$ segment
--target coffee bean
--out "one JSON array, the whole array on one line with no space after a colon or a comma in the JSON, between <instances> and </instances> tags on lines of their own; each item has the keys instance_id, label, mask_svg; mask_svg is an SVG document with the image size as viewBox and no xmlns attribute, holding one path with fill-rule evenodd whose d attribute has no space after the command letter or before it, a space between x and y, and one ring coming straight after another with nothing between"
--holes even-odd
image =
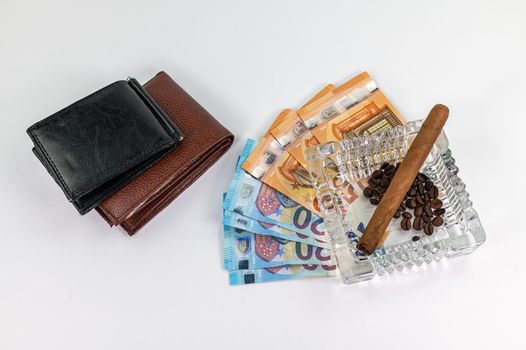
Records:
<instances>
[{"instance_id":1,"label":"coffee bean","mask_svg":"<svg viewBox=\"0 0 526 350\"><path fill-rule=\"evenodd\" d=\"M426 203L430 202L431 198L432 199L429 193L427 191L424 195L424 200Z\"/></svg>"},{"instance_id":2,"label":"coffee bean","mask_svg":"<svg viewBox=\"0 0 526 350\"><path fill-rule=\"evenodd\" d=\"M445 214L445 209L443 208L439 208L441 209L435 209L433 212L434 215L436 216L440 216Z\"/></svg>"},{"instance_id":3,"label":"coffee bean","mask_svg":"<svg viewBox=\"0 0 526 350\"><path fill-rule=\"evenodd\" d=\"M431 208L436 209L438 209L442 208L443 204L444 203L440 200L438 199L434 199L430 202Z\"/></svg>"},{"instance_id":4,"label":"coffee bean","mask_svg":"<svg viewBox=\"0 0 526 350\"><path fill-rule=\"evenodd\" d=\"M425 186L424 186L426 191L430 191L430 190L433 186L434 185L432 181L428 180L425 184Z\"/></svg>"},{"instance_id":5,"label":"coffee bean","mask_svg":"<svg viewBox=\"0 0 526 350\"><path fill-rule=\"evenodd\" d=\"M444 222L443 218L439 216L435 217L432 221L432 224L436 227L442 226Z\"/></svg>"},{"instance_id":6,"label":"coffee bean","mask_svg":"<svg viewBox=\"0 0 526 350\"><path fill-rule=\"evenodd\" d=\"M424 185L421 183L419 183L417 187L418 192L421 196L422 195L425 193Z\"/></svg>"},{"instance_id":7,"label":"coffee bean","mask_svg":"<svg viewBox=\"0 0 526 350\"><path fill-rule=\"evenodd\" d=\"M424 199L418 194L417 194L415 198L417 203L417 204L422 205L426 204L425 203Z\"/></svg>"},{"instance_id":8,"label":"coffee bean","mask_svg":"<svg viewBox=\"0 0 526 350\"><path fill-rule=\"evenodd\" d=\"M370 198L372 197L374 193L372 189L370 187L366 187L363 192L363 193L366 198Z\"/></svg>"},{"instance_id":9,"label":"coffee bean","mask_svg":"<svg viewBox=\"0 0 526 350\"><path fill-rule=\"evenodd\" d=\"M401 226L402 230L407 231L411 229L411 221L409 219L405 218L401 220Z\"/></svg>"},{"instance_id":10,"label":"coffee bean","mask_svg":"<svg viewBox=\"0 0 526 350\"><path fill-rule=\"evenodd\" d=\"M380 199L378 198L371 198L370 201L370 203L374 205L378 205L380 203Z\"/></svg>"},{"instance_id":11,"label":"coffee bean","mask_svg":"<svg viewBox=\"0 0 526 350\"><path fill-rule=\"evenodd\" d=\"M398 170L398 167L399 169L401 163L397 163L395 166L395 169Z\"/></svg>"},{"instance_id":12,"label":"coffee bean","mask_svg":"<svg viewBox=\"0 0 526 350\"><path fill-rule=\"evenodd\" d=\"M407 207L406 206L404 202L403 201L400 205L399 210L404 211L405 211Z\"/></svg>"},{"instance_id":13,"label":"coffee bean","mask_svg":"<svg viewBox=\"0 0 526 350\"><path fill-rule=\"evenodd\" d=\"M388 178L384 177L382 178L381 178L380 182L380 186L384 188L387 188L389 186L390 182Z\"/></svg>"},{"instance_id":14,"label":"coffee bean","mask_svg":"<svg viewBox=\"0 0 526 350\"><path fill-rule=\"evenodd\" d=\"M425 183L428 179L428 178L425 174L421 173L418 173L417 177L418 181L422 182L420 183Z\"/></svg>"},{"instance_id":15,"label":"coffee bean","mask_svg":"<svg viewBox=\"0 0 526 350\"><path fill-rule=\"evenodd\" d=\"M415 197L417 193L416 189L412 188L411 187L407 193L408 196L411 197Z\"/></svg>"},{"instance_id":16,"label":"coffee bean","mask_svg":"<svg viewBox=\"0 0 526 350\"><path fill-rule=\"evenodd\" d=\"M420 231L423 229L424 223L424 222L421 216L417 216L414 221L413 223L413 227L415 230Z\"/></svg>"},{"instance_id":17,"label":"coffee bean","mask_svg":"<svg viewBox=\"0 0 526 350\"><path fill-rule=\"evenodd\" d=\"M415 216L421 216L423 212L423 207L421 206L419 206L415 208L414 213Z\"/></svg>"},{"instance_id":18,"label":"coffee bean","mask_svg":"<svg viewBox=\"0 0 526 350\"><path fill-rule=\"evenodd\" d=\"M381 179L384 175L383 171L379 170L375 170L377 171L374 171L371 175L372 178L377 179Z\"/></svg>"},{"instance_id":19,"label":"coffee bean","mask_svg":"<svg viewBox=\"0 0 526 350\"><path fill-rule=\"evenodd\" d=\"M432 235L434 231L434 228L432 223L427 223L425 224L423 229L425 234L428 235Z\"/></svg>"},{"instance_id":20,"label":"coffee bean","mask_svg":"<svg viewBox=\"0 0 526 350\"><path fill-rule=\"evenodd\" d=\"M377 190L382 196L386 191L386 188L382 187L378 187Z\"/></svg>"},{"instance_id":21,"label":"coffee bean","mask_svg":"<svg viewBox=\"0 0 526 350\"><path fill-rule=\"evenodd\" d=\"M394 215L393 217L397 219L398 218L401 216L401 211L399 210L397 210Z\"/></svg>"},{"instance_id":22,"label":"coffee bean","mask_svg":"<svg viewBox=\"0 0 526 350\"><path fill-rule=\"evenodd\" d=\"M434 186L430 188L427 193L428 193L431 198L433 199L437 198L435 196L436 194L434 190Z\"/></svg>"},{"instance_id":23,"label":"coffee bean","mask_svg":"<svg viewBox=\"0 0 526 350\"><path fill-rule=\"evenodd\" d=\"M416 200L412 198L410 199L408 199L405 203L408 208L412 209L416 208L417 204Z\"/></svg>"},{"instance_id":24,"label":"coffee bean","mask_svg":"<svg viewBox=\"0 0 526 350\"><path fill-rule=\"evenodd\" d=\"M412 217L412 215L408 212L404 212L403 211L402 216L407 219L411 219Z\"/></svg>"},{"instance_id":25,"label":"coffee bean","mask_svg":"<svg viewBox=\"0 0 526 350\"><path fill-rule=\"evenodd\" d=\"M419 183L416 179L415 179L411 186L411 187L416 189Z\"/></svg>"},{"instance_id":26,"label":"coffee bean","mask_svg":"<svg viewBox=\"0 0 526 350\"><path fill-rule=\"evenodd\" d=\"M419 236L413 236L412 239L413 242L415 242L421 239L420 238Z\"/></svg>"},{"instance_id":27,"label":"coffee bean","mask_svg":"<svg viewBox=\"0 0 526 350\"><path fill-rule=\"evenodd\" d=\"M379 184L377 180L372 178L371 177L368 181L369 186L374 189L374 188L378 187Z\"/></svg>"},{"instance_id":28,"label":"coffee bean","mask_svg":"<svg viewBox=\"0 0 526 350\"><path fill-rule=\"evenodd\" d=\"M425 205L424 207L424 211L425 215L429 216L427 217L431 217L433 216L433 212L430 206L429 205Z\"/></svg>"},{"instance_id":29,"label":"coffee bean","mask_svg":"<svg viewBox=\"0 0 526 350\"><path fill-rule=\"evenodd\" d=\"M391 175L395 173L396 171L395 167L392 165L388 165L384 170L385 174L387 175Z\"/></svg>"},{"instance_id":30,"label":"coffee bean","mask_svg":"<svg viewBox=\"0 0 526 350\"><path fill-rule=\"evenodd\" d=\"M389 163L388 162L384 162L381 166L380 169L384 170L388 165L389 167Z\"/></svg>"},{"instance_id":31,"label":"coffee bean","mask_svg":"<svg viewBox=\"0 0 526 350\"><path fill-rule=\"evenodd\" d=\"M431 218L424 214L424 215L421 216L424 222L426 223L430 223L432 220Z\"/></svg>"}]
</instances>

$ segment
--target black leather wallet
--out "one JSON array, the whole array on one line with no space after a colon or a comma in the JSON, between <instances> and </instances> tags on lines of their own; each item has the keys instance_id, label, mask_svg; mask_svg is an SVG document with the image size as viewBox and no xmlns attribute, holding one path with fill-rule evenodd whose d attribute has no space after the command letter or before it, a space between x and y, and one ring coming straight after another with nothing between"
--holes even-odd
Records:
<instances>
[{"instance_id":1,"label":"black leather wallet","mask_svg":"<svg viewBox=\"0 0 526 350\"><path fill-rule=\"evenodd\" d=\"M184 136L174 123L134 78L116 82L86 97L28 128L28 133L34 144L32 150L82 216L146 170L171 151Z\"/></svg>"}]
</instances>

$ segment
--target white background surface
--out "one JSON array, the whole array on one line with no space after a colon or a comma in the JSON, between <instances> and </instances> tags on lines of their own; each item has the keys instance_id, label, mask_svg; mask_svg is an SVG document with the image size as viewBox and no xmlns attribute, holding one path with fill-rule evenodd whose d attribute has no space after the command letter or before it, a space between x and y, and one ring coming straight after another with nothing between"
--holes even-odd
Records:
<instances>
[{"instance_id":1,"label":"white background surface","mask_svg":"<svg viewBox=\"0 0 526 350\"><path fill-rule=\"evenodd\" d=\"M525 303L524 166L526 75L526 7L522 1L356 1L263 1L258 3L246 1L1 1L0 6L0 186L0 349L269 349L390 348L394 349L525 348L524 323ZM300 106L326 83L340 83L366 68L406 119L423 118L434 103L448 104L452 113L446 129L456 158L487 233L487 242L471 256L437 263L416 271L345 287L333 279L311 279L235 287L229 287L227 273L222 270L221 195L228 185L237 156L247 137L259 138L281 108ZM80 218L32 153L26 127L110 82L132 75L143 83L160 70L165 70L238 137L230 152L133 239L117 229L112 229L94 212Z\"/></svg>"}]
</instances>

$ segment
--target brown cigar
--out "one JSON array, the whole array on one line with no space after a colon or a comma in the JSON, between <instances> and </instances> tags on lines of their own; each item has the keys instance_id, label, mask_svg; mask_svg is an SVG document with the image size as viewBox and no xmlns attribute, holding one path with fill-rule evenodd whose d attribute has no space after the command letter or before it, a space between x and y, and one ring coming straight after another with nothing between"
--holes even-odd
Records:
<instances>
[{"instance_id":1,"label":"brown cigar","mask_svg":"<svg viewBox=\"0 0 526 350\"><path fill-rule=\"evenodd\" d=\"M439 135L448 117L449 111L447 107L438 103L432 109L420 129L398 169L388 188L373 214L357 246L358 249L369 255L382 245L388 235L386 229L400 205L426 159Z\"/></svg>"}]
</instances>

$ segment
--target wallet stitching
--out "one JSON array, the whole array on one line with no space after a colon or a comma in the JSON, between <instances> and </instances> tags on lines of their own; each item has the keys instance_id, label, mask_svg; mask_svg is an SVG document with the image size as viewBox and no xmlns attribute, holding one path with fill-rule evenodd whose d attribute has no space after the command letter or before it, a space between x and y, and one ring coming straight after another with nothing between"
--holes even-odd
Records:
<instances>
[{"instance_id":1,"label":"wallet stitching","mask_svg":"<svg viewBox=\"0 0 526 350\"><path fill-rule=\"evenodd\" d=\"M32 138L37 144L41 152L46 159L50 164L57 176L61 184L65 190L69 197L68 199L72 199L73 195L71 191L67 185L66 184L61 174L53 161L34 132L34 130L29 130L30 135L31 134Z\"/></svg>"}]
</instances>

